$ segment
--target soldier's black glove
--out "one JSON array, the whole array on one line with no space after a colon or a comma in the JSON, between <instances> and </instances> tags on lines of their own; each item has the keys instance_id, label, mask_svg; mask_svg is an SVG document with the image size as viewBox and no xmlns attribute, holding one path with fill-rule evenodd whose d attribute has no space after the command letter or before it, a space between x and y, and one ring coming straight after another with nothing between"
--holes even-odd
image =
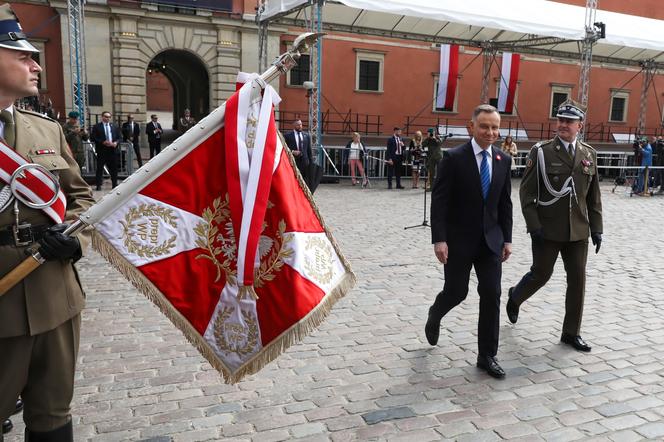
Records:
<instances>
[{"instance_id":1,"label":"soldier's black glove","mask_svg":"<svg viewBox=\"0 0 664 442\"><path fill-rule=\"evenodd\" d=\"M530 232L531 238L534 243L540 243L544 241L544 235L543 230L544 229L540 228L538 229Z\"/></svg>"},{"instance_id":2,"label":"soldier's black glove","mask_svg":"<svg viewBox=\"0 0 664 442\"><path fill-rule=\"evenodd\" d=\"M69 236L62 234L68 226L67 224L57 224L48 228L39 242L40 246L38 250L41 256L48 261L59 260L67 260L72 259L74 263L82 257L82 252L80 242L76 236Z\"/></svg>"},{"instance_id":3,"label":"soldier's black glove","mask_svg":"<svg viewBox=\"0 0 664 442\"><path fill-rule=\"evenodd\" d=\"M595 247L595 253L597 254L599 251L601 246L602 240L602 234L597 232L593 232L595 233L591 233L591 237L592 243Z\"/></svg>"}]
</instances>

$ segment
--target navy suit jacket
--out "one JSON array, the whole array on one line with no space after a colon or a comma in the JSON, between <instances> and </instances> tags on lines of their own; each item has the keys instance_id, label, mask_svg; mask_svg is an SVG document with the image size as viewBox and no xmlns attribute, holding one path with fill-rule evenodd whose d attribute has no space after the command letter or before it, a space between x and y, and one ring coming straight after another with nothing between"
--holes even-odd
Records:
<instances>
[{"instance_id":1,"label":"navy suit jacket","mask_svg":"<svg viewBox=\"0 0 664 442\"><path fill-rule=\"evenodd\" d=\"M123 142L128 140L132 142L134 146L138 145L140 137L140 127L138 123L134 122L133 133L132 133L129 121L122 124L122 128Z\"/></svg>"},{"instance_id":2,"label":"navy suit jacket","mask_svg":"<svg viewBox=\"0 0 664 442\"><path fill-rule=\"evenodd\" d=\"M100 123L95 124L92 131L92 138L97 148L102 147L107 147L102 144L106 139L106 135L104 126L103 122L98 122ZM110 123L111 127L112 137L114 142L121 142L121 135L120 130L117 125L112 122Z\"/></svg>"},{"instance_id":3,"label":"navy suit jacket","mask_svg":"<svg viewBox=\"0 0 664 442\"><path fill-rule=\"evenodd\" d=\"M300 150L303 154L299 157L295 157L296 163L300 167L309 165L311 158L312 154L311 149L311 139L308 133L302 130L302 145ZM297 150L297 143L295 137L295 130L294 130L287 133L286 132L285 139L288 147L292 150Z\"/></svg>"},{"instance_id":4,"label":"navy suit jacket","mask_svg":"<svg viewBox=\"0 0 664 442\"><path fill-rule=\"evenodd\" d=\"M397 143L394 135L387 139L387 150L386 154L388 160L396 160ZM403 138L400 138L403 144L401 148L401 156L403 157L405 149L407 149L404 142L403 143Z\"/></svg>"},{"instance_id":5,"label":"navy suit jacket","mask_svg":"<svg viewBox=\"0 0 664 442\"><path fill-rule=\"evenodd\" d=\"M512 211L510 171L512 158L493 145L492 150L492 174L488 197L486 202L482 195L480 175L471 142L461 145L443 152L443 158L439 164L436 179L433 186L431 207L432 243L447 241L450 252L476 251L481 240L486 240L487 247L500 257L505 243L512 243Z\"/></svg>"}]
</instances>

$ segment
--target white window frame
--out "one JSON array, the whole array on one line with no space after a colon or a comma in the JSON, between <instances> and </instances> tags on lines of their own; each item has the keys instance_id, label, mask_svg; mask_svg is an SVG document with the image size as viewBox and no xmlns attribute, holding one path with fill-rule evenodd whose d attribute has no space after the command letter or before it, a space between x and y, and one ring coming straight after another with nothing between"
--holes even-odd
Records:
<instances>
[{"instance_id":1,"label":"white window frame","mask_svg":"<svg viewBox=\"0 0 664 442\"><path fill-rule=\"evenodd\" d=\"M514 99L513 105L513 109L512 113L500 113L500 115L505 116L517 116L518 102L519 92L521 81L522 80L518 80L517 82ZM495 97L499 97L499 92L500 88L501 78L497 78L495 81L496 86L495 93Z\"/></svg>"},{"instance_id":2,"label":"white window frame","mask_svg":"<svg viewBox=\"0 0 664 442\"><path fill-rule=\"evenodd\" d=\"M433 91L433 95L432 112L440 114L458 114L458 103L460 91L460 82L461 76L457 76L455 96L454 102L451 111L439 110L436 106L436 98L439 78L439 74L434 74Z\"/></svg>"},{"instance_id":3,"label":"white window frame","mask_svg":"<svg viewBox=\"0 0 664 442\"><path fill-rule=\"evenodd\" d=\"M383 93L384 91L383 87L384 81L384 58L385 54L380 52L375 52L360 50L356 50L356 71L355 92L372 93ZM360 89L360 61L366 61L379 62L379 73L378 90L372 90Z\"/></svg>"},{"instance_id":4,"label":"white window frame","mask_svg":"<svg viewBox=\"0 0 664 442\"><path fill-rule=\"evenodd\" d=\"M623 123L627 121L629 98L630 92L623 89L611 89L610 96L610 102L608 120L609 122L618 123ZM625 101L623 112L623 116L622 120L615 120L611 119L613 112L614 98L623 98Z\"/></svg>"},{"instance_id":5,"label":"white window frame","mask_svg":"<svg viewBox=\"0 0 664 442\"><path fill-rule=\"evenodd\" d=\"M572 90L572 86L551 85L551 89L549 105L549 118L554 119L556 118L556 115L550 112L555 112L553 109L553 102L554 94L559 93L563 93L567 95L567 99L571 99Z\"/></svg>"}]
</instances>

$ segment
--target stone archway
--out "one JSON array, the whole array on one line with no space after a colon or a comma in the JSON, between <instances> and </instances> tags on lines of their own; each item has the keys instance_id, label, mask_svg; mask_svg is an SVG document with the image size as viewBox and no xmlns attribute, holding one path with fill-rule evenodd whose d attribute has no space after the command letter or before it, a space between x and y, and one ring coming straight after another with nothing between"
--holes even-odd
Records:
<instances>
[{"instance_id":1,"label":"stone archway","mask_svg":"<svg viewBox=\"0 0 664 442\"><path fill-rule=\"evenodd\" d=\"M210 107L209 75L205 65L196 55L186 50L168 49L156 55L148 64L146 74L147 94L151 93L150 87L151 79L158 74L163 74L168 80L172 86L172 97L173 129L177 129L177 123L185 108L190 109L193 117L198 121L209 113Z\"/></svg>"}]
</instances>

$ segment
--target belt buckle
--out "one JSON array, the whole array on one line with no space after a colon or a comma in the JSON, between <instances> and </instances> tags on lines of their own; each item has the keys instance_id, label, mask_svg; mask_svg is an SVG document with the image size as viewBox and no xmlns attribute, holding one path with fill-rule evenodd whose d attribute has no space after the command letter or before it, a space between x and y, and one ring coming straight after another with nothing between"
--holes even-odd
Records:
<instances>
[{"instance_id":1,"label":"belt buckle","mask_svg":"<svg viewBox=\"0 0 664 442\"><path fill-rule=\"evenodd\" d=\"M31 224L27 223L24 223L19 225L13 225L12 229L15 247L30 245L34 242L34 237L31 228Z\"/></svg>"}]
</instances>

